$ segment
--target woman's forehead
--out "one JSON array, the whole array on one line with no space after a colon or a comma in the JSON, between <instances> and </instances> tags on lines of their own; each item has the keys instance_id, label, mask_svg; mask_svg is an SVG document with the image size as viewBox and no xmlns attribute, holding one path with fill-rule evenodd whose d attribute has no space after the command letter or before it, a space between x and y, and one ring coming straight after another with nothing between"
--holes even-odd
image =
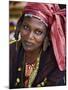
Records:
<instances>
[{"instance_id":1,"label":"woman's forehead","mask_svg":"<svg viewBox=\"0 0 68 90\"><path fill-rule=\"evenodd\" d=\"M23 23L27 23L27 24L35 26L34 25L37 27L42 28L40 29L45 29L46 27L44 23L39 19L35 17L31 17L27 16L28 17L24 17Z\"/></svg>"}]
</instances>

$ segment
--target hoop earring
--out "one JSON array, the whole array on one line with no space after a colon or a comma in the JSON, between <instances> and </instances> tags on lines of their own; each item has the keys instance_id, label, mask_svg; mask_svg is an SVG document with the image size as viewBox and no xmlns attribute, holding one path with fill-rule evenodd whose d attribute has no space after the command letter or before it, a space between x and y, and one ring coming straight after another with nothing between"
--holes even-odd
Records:
<instances>
[{"instance_id":1,"label":"hoop earring","mask_svg":"<svg viewBox=\"0 0 68 90\"><path fill-rule=\"evenodd\" d=\"M43 51L47 51L46 50L49 45L49 40L47 36L46 36L43 42Z\"/></svg>"}]
</instances>

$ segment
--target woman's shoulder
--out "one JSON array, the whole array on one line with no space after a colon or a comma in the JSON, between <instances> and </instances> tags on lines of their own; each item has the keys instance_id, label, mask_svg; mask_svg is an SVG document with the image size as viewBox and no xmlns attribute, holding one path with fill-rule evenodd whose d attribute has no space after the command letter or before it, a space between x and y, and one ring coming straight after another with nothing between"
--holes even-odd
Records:
<instances>
[{"instance_id":1,"label":"woman's shoulder","mask_svg":"<svg viewBox=\"0 0 68 90\"><path fill-rule=\"evenodd\" d=\"M10 41L9 44L9 49L11 50L15 48L16 46L16 40L12 41Z\"/></svg>"},{"instance_id":2,"label":"woman's shoulder","mask_svg":"<svg viewBox=\"0 0 68 90\"><path fill-rule=\"evenodd\" d=\"M15 41L11 41L9 44L9 65L10 77L9 75L10 80L9 84L10 88L14 87L14 85L16 74L15 75L16 71L16 39Z\"/></svg>"},{"instance_id":3,"label":"woman's shoulder","mask_svg":"<svg viewBox=\"0 0 68 90\"><path fill-rule=\"evenodd\" d=\"M9 44L9 50L13 52L17 50L18 46L19 46L20 40L16 41L18 40L12 40L14 41L10 41Z\"/></svg>"}]
</instances>

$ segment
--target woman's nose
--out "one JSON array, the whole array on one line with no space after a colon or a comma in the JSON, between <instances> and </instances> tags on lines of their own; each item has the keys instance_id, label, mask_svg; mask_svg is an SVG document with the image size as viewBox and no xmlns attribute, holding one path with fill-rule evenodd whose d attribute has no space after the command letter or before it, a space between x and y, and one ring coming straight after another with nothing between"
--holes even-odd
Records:
<instances>
[{"instance_id":1,"label":"woman's nose","mask_svg":"<svg viewBox=\"0 0 68 90\"><path fill-rule=\"evenodd\" d=\"M29 37L29 39L33 39L34 37L34 33L32 32L30 32Z\"/></svg>"}]
</instances>

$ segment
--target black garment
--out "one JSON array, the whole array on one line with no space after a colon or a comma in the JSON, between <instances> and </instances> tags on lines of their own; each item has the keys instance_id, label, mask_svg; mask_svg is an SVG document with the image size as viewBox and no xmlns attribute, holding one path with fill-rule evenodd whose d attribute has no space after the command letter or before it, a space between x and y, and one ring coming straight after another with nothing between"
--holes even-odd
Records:
<instances>
[{"instance_id":1,"label":"black garment","mask_svg":"<svg viewBox=\"0 0 68 90\"><path fill-rule=\"evenodd\" d=\"M46 51L41 53L40 63L38 72L33 83L32 82L32 87L37 87L37 85L40 85L41 87L50 86L58 86L65 85L64 80L65 71L60 71L57 65L57 64L53 51L52 45L50 43L50 47L49 45ZM21 44L19 43L20 44L18 49L16 52L16 43L14 43L10 45L10 59L9 66L10 64L9 69L10 67L9 72L9 76L10 74L9 79L9 88L24 88L24 78L25 80L24 73L24 63L25 63L23 59L24 53L24 49L23 49ZM16 86L16 79L19 78L20 80L20 81ZM19 66L20 67L23 69L20 71L18 71ZM43 82L45 83L44 85L40 84ZM46 80L46 82L44 82L44 80L45 78Z\"/></svg>"}]
</instances>

